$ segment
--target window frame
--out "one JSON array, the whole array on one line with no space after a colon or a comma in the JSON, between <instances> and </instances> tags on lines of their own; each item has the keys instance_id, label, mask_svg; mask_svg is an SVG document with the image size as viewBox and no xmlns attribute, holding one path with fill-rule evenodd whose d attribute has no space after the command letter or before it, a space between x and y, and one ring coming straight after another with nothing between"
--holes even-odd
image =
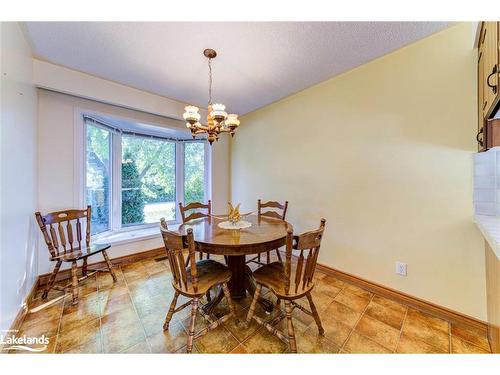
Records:
<instances>
[{"instance_id":1,"label":"window frame","mask_svg":"<svg viewBox=\"0 0 500 375\"><path fill-rule=\"evenodd\" d=\"M97 123L93 126L100 127L110 132L111 142L110 163L112 167L110 173L111 188L110 193L110 230L96 234L92 237L97 239L114 234L150 228L158 225L160 223L149 223L127 226L122 226L121 210L122 206L121 191L122 186L121 175L122 147L122 135L120 131L110 129ZM86 162L87 144L86 140L87 132L87 125L84 117L93 115L108 116L133 122L138 122L138 120L120 117L116 115L77 108L75 112L74 146L75 148L74 199L76 207L86 207L86 173L87 169ZM176 186L175 219L166 223L173 225L182 223L179 207L179 202L184 203L184 144L188 142L204 143L204 198L205 202L211 199L211 169L212 151L207 141L203 139L186 139L172 140L164 139L175 144L175 180ZM158 136L143 131L136 131L139 136ZM162 127L157 124L148 123L148 125Z\"/></svg>"}]
</instances>

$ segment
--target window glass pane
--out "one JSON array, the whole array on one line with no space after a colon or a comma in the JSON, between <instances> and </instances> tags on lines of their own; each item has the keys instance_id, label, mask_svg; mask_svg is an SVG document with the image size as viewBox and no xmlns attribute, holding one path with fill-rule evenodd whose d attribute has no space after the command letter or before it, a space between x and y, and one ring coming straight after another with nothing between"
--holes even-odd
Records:
<instances>
[{"instance_id":1,"label":"window glass pane","mask_svg":"<svg viewBox=\"0 0 500 375\"><path fill-rule=\"evenodd\" d=\"M175 180L175 143L146 137L122 135L122 225L126 226L160 222L160 218L164 217L168 220L175 220L176 185Z\"/></svg>"},{"instance_id":2,"label":"window glass pane","mask_svg":"<svg viewBox=\"0 0 500 375\"><path fill-rule=\"evenodd\" d=\"M86 203L92 206L91 225L91 234L101 233L110 229L110 206L111 202L110 195L110 170L111 149L110 144L111 140L111 136L110 132L99 127L89 124L86 125L86 136L87 140L86 153Z\"/></svg>"},{"instance_id":3,"label":"window glass pane","mask_svg":"<svg viewBox=\"0 0 500 375\"><path fill-rule=\"evenodd\" d=\"M200 202L204 202L205 198L204 196L205 190L205 142L186 142L184 145L185 164L184 179L184 199L186 205L195 201Z\"/></svg>"}]
</instances>

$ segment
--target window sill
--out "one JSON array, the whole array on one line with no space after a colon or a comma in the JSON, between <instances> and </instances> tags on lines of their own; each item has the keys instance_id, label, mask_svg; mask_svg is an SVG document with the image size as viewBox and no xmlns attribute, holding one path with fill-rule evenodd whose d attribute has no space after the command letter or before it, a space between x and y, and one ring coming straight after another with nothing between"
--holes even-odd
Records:
<instances>
[{"instance_id":1,"label":"window sill","mask_svg":"<svg viewBox=\"0 0 500 375\"><path fill-rule=\"evenodd\" d=\"M161 238L160 234L159 225L151 227L135 229L126 231L113 232L98 237L92 240L96 244L104 244L119 245L152 239ZM173 224L169 225L169 229L176 230L178 229L179 224Z\"/></svg>"}]
</instances>

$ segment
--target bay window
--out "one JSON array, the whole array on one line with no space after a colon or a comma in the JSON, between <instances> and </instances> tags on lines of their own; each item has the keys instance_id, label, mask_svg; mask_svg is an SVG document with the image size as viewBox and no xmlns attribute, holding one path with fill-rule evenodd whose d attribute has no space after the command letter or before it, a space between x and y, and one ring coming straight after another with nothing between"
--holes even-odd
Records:
<instances>
[{"instance_id":1,"label":"bay window","mask_svg":"<svg viewBox=\"0 0 500 375\"><path fill-rule=\"evenodd\" d=\"M179 201L185 204L195 201L208 201L208 146L207 141L154 135L121 129L84 115L84 130L85 134L84 151L84 200L92 206L92 235L102 234L156 225L163 216L170 223L178 223L180 219L178 212Z\"/></svg>"}]
</instances>

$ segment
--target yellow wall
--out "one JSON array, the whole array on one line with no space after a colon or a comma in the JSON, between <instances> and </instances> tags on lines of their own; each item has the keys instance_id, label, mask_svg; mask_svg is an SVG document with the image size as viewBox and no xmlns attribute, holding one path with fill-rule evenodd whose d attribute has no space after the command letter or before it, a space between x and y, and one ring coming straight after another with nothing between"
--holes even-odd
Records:
<instances>
[{"instance_id":1,"label":"yellow wall","mask_svg":"<svg viewBox=\"0 0 500 375\"><path fill-rule=\"evenodd\" d=\"M472 153L475 149L476 105L475 52L472 48L471 24L460 24L242 117L242 124L232 144L231 189L233 202L241 202L246 209L255 208L257 198L289 200L289 219L300 232L317 226L321 217L327 218L327 229L320 257L322 263L481 319L486 320L484 248L482 239L472 220ZM408 263L408 277L395 275L396 260Z\"/></svg>"}]
</instances>

